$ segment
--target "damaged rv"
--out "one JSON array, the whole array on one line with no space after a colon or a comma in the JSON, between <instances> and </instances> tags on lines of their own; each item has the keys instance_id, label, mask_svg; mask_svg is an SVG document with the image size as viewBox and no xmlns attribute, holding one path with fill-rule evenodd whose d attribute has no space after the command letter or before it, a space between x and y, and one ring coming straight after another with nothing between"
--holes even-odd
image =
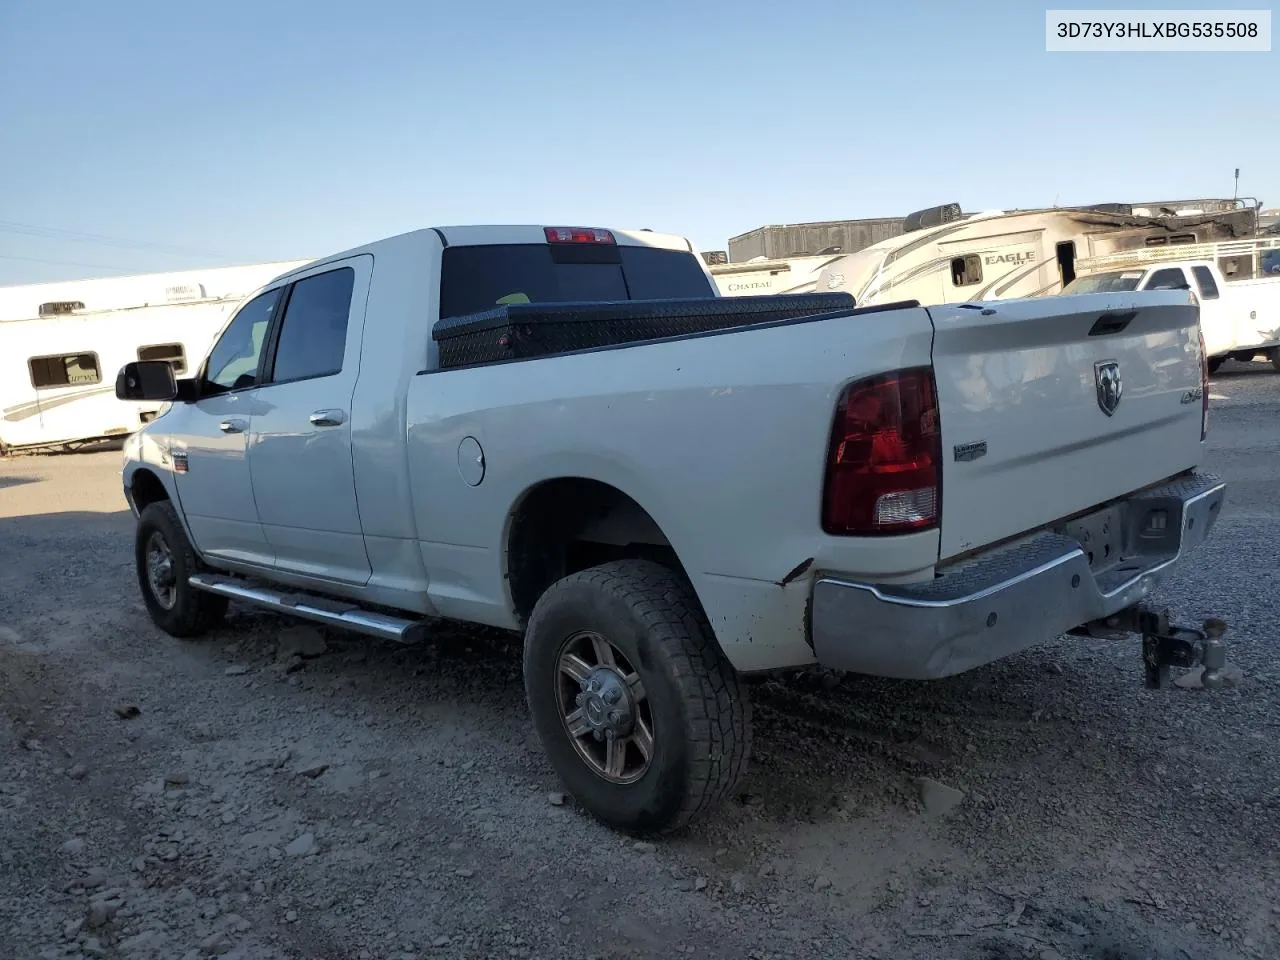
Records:
<instances>
[{"instance_id":1,"label":"damaged rv","mask_svg":"<svg viewBox=\"0 0 1280 960\"><path fill-rule=\"evenodd\" d=\"M956 203L921 210L905 218L903 234L831 260L817 269L812 287L790 287L791 293L809 290L849 292L860 305L910 300L931 304L1039 296L1056 293L1076 276L1076 261L1125 250L1170 245L1209 243L1253 237L1257 228L1257 205L1244 200L1205 202L1201 208L1167 207L1137 208L1127 203L963 214ZM1232 202L1230 209L1214 208Z\"/></svg>"}]
</instances>

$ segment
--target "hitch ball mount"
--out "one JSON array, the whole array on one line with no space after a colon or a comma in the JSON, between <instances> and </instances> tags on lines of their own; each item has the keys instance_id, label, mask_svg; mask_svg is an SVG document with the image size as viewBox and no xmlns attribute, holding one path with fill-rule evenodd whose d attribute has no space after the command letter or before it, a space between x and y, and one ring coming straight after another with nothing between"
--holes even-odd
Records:
<instances>
[{"instance_id":1,"label":"hitch ball mount","mask_svg":"<svg viewBox=\"0 0 1280 960\"><path fill-rule=\"evenodd\" d=\"M1218 689L1223 685L1226 660L1226 647L1222 640L1228 625L1221 619L1206 619L1200 629L1171 625L1167 610L1153 610L1143 605L1137 605L1104 620L1086 625L1083 629L1074 632L1092 636L1134 632L1141 636L1145 686L1152 689L1169 687L1171 667L1188 668L1203 666L1201 682L1205 689Z\"/></svg>"}]
</instances>

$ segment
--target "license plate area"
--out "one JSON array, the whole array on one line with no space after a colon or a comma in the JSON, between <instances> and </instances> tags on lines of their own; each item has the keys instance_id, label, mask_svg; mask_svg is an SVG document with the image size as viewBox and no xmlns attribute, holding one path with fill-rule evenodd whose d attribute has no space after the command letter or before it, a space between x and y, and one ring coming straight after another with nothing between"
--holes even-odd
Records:
<instances>
[{"instance_id":1,"label":"license plate area","mask_svg":"<svg viewBox=\"0 0 1280 960\"><path fill-rule=\"evenodd\" d=\"M1122 563L1125 541L1125 517L1123 505L1114 505L1097 512L1074 519L1064 524L1060 531L1078 541L1085 552L1091 569L1096 573L1107 571Z\"/></svg>"}]
</instances>

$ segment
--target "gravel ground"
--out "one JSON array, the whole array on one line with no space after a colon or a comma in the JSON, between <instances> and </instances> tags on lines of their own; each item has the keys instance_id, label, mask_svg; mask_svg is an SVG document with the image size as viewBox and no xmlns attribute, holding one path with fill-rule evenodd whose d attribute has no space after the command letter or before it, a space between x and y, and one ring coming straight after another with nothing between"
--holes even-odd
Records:
<instances>
[{"instance_id":1,"label":"gravel ground","mask_svg":"<svg viewBox=\"0 0 1280 960\"><path fill-rule=\"evenodd\" d=\"M410 649L308 628L236 606L226 628L200 642L173 641L149 624L133 576L130 518L118 488L118 452L0 461L0 932L0 956L18 958L394 960L398 958L670 957L1168 960L1280 956L1280 745L1274 636L1280 572L1280 378L1263 365L1227 365L1214 380L1209 465L1233 483L1217 533L1162 594L1185 623L1223 616L1239 681L1221 691L1143 689L1137 642L1061 641L955 679L928 684L809 674L756 686L757 753L742 795L713 817L661 845L638 844L599 827L562 795L530 731L515 648L485 630L441 629L438 643Z\"/></svg>"}]
</instances>

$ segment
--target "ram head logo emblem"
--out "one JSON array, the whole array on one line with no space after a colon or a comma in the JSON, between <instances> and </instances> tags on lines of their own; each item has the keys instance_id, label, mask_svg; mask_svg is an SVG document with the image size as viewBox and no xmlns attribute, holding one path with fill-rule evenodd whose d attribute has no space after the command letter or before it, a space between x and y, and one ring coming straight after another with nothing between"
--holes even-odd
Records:
<instances>
[{"instance_id":1,"label":"ram head logo emblem","mask_svg":"<svg viewBox=\"0 0 1280 960\"><path fill-rule=\"evenodd\" d=\"M1097 402L1102 412L1108 416L1113 416L1122 398L1122 392L1123 388L1118 361L1112 360L1107 360L1094 363Z\"/></svg>"}]
</instances>

